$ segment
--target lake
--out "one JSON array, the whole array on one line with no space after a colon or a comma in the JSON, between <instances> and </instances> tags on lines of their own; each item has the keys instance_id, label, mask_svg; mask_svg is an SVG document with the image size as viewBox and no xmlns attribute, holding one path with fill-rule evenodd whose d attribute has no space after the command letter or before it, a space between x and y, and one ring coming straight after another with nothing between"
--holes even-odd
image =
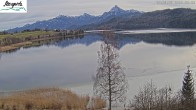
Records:
<instances>
[{"instance_id":1,"label":"lake","mask_svg":"<svg viewBox=\"0 0 196 110\"><path fill-rule=\"evenodd\" d=\"M103 43L104 34L89 33L81 36L70 39L63 39L33 47L21 48L13 52L1 53L0 56L0 91L11 91L28 89L32 88L49 87L57 87L68 88L80 94L92 94L92 89L93 82L92 78L96 73L97 65L97 51L99 51L101 43ZM136 94L141 87L148 82L153 81L158 87L171 86L176 91L180 89L182 85L183 76L187 69L187 65L191 65L191 71L192 69L194 74L196 70L196 32L185 32L177 33L162 33L144 34L146 33L138 34L115 34L119 47L120 61L125 70L126 75L129 82L129 98Z\"/></svg>"}]
</instances>

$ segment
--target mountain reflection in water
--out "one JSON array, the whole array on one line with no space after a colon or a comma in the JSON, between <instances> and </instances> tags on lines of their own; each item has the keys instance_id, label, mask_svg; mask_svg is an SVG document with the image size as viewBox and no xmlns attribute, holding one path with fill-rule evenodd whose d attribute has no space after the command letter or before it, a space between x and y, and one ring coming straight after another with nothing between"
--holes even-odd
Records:
<instances>
[{"instance_id":1,"label":"mountain reflection in water","mask_svg":"<svg viewBox=\"0 0 196 110\"><path fill-rule=\"evenodd\" d=\"M100 34L86 34L83 36L76 36L72 38L64 38L35 42L33 46L20 48L21 49L0 54L0 90L6 90L25 89L30 88L47 86L52 87L56 86L61 87L71 84L79 84L93 81L92 80L92 76L96 73L97 61L97 51L99 50L101 42L103 42L104 35ZM196 42L196 33L165 33L163 34L147 34L129 35L125 35L115 34L115 38L116 38L119 44L119 50L120 58L122 65L126 68L125 72L128 77L135 77L155 75L160 74L164 74L169 72L173 72L186 69L187 64L192 66L190 67L196 67L196 59L195 55L196 49L194 45ZM177 81L171 80L175 83Z\"/></svg>"}]
</instances>

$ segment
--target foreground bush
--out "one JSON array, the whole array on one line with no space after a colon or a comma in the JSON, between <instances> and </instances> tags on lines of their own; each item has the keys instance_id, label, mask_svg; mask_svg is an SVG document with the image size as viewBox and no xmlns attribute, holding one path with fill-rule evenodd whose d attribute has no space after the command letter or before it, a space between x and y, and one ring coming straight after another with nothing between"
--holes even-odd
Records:
<instances>
[{"instance_id":1,"label":"foreground bush","mask_svg":"<svg viewBox=\"0 0 196 110\"><path fill-rule=\"evenodd\" d=\"M0 101L0 109L7 110L85 110L89 101L90 97L88 96L79 96L72 92L68 90L59 89L55 88L46 88L44 89L39 89L29 90L21 92L15 93L5 96L1 96ZM100 101L100 99L96 99L96 101ZM104 102L103 100L102 102Z\"/></svg>"},{"instance_id":2,"label":"foreground bush","mask_svg":"<svg viewBox=\"0 0 196 110\"><path fill-rule=\"evenodd\" d=\"M175 93L174 93L170 87L166 87L158 89L153 83L147 83L139 92L130 103L130 106L131 110L191 110L195 110L194 108L196 108L196 100L194 100L194 102L193 109L192 108L190 109L189 108L185 106L185 104L183 100L183 96L181 92Z\"/></svg>"}]
</instances>

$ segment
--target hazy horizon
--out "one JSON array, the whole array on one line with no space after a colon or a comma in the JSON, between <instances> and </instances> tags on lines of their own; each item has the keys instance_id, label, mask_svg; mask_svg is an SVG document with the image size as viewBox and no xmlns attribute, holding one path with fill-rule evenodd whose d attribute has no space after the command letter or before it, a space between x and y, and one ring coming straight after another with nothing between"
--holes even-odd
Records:
<instances>
[{"instance_id":1,"label":"hazy horizon","mask_svg":"<svg viewBox=\"0 0 196 110\"><path fill-rule=\"evenodd\" d=\"M196 9L196 1L193 0L185 0L188 1L192 2L194 1L194 3L190 4L180 4L164 3L162 2L169 1L175 1L173 0L147 0L149 1L143 0L108 0L107 2L103 0L93 0L95 1L87 0L80 1L78 0L71 0L73 1L63 0L50 1L44 0L39 1L37 0L28 0L27 13L23 14L16 14L1 13L0 22L1 25L0 30L5 30L23 26L26 24L31 24L37 21L47 20L56 17L60 15L71 16L78 16L84 14L82 13L87 13L93 15L100 15L109 10L116 5L125 10L129 10L132 9L140 11L148 12L158 10L168 9L179 8L187 8ZM174 0L177 1L183 1L181 0Z\"/></svg>"}]
</instances>

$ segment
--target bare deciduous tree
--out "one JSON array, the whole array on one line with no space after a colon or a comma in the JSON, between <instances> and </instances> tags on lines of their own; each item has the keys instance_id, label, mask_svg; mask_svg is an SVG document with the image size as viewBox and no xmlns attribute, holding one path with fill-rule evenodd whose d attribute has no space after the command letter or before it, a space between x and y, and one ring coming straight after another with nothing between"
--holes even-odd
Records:
<instances>
[{"instance_id":1,"label":"bare deciduous tree","mask_svg":"<svg viewBox=\"0 0 196 110\"><path fill-rule=\"evenodd\" d=\"M109 105L109 110L111 110L112 102L121 102L125 101L125 94L127 91L128 84L126 78L124 71L120 63L119 59L119 55L117 51L117 46L113 39L110 39L113 37L105 37L107 38L103 41L105 42L101 44L100 51L98 51L98 65L97 72L94 84L94 90L95 94L100 96L108 101Z\"/></svg>"},{"instance_id":2,"label":"bare deciduous tree","mask_svg":"<svg viewBox=\"0 0 196 110\"><path fill-rule=\"evenodd\" d=\"M130 108L132 108L134 110L181 110L180 108L179 101L181 96L178 97L176 94L176 96L174 95L173 97L172 93L173 93L171 88L170 87L166 87L159 89L151 82L152 83L147 83L139 92L137 96L136 94L133 100L130 104Z\"/></svg>"},{"instance_id":3,"label":"bare deciduous tree","mask_svg":"<svg viewBox=\"0 0 196 110\"><path fill-rule=\"evenodd\" d=\"M0 55L0 59L1 61L2 54L1 52Z\"/></svg>"}]
</instances>

